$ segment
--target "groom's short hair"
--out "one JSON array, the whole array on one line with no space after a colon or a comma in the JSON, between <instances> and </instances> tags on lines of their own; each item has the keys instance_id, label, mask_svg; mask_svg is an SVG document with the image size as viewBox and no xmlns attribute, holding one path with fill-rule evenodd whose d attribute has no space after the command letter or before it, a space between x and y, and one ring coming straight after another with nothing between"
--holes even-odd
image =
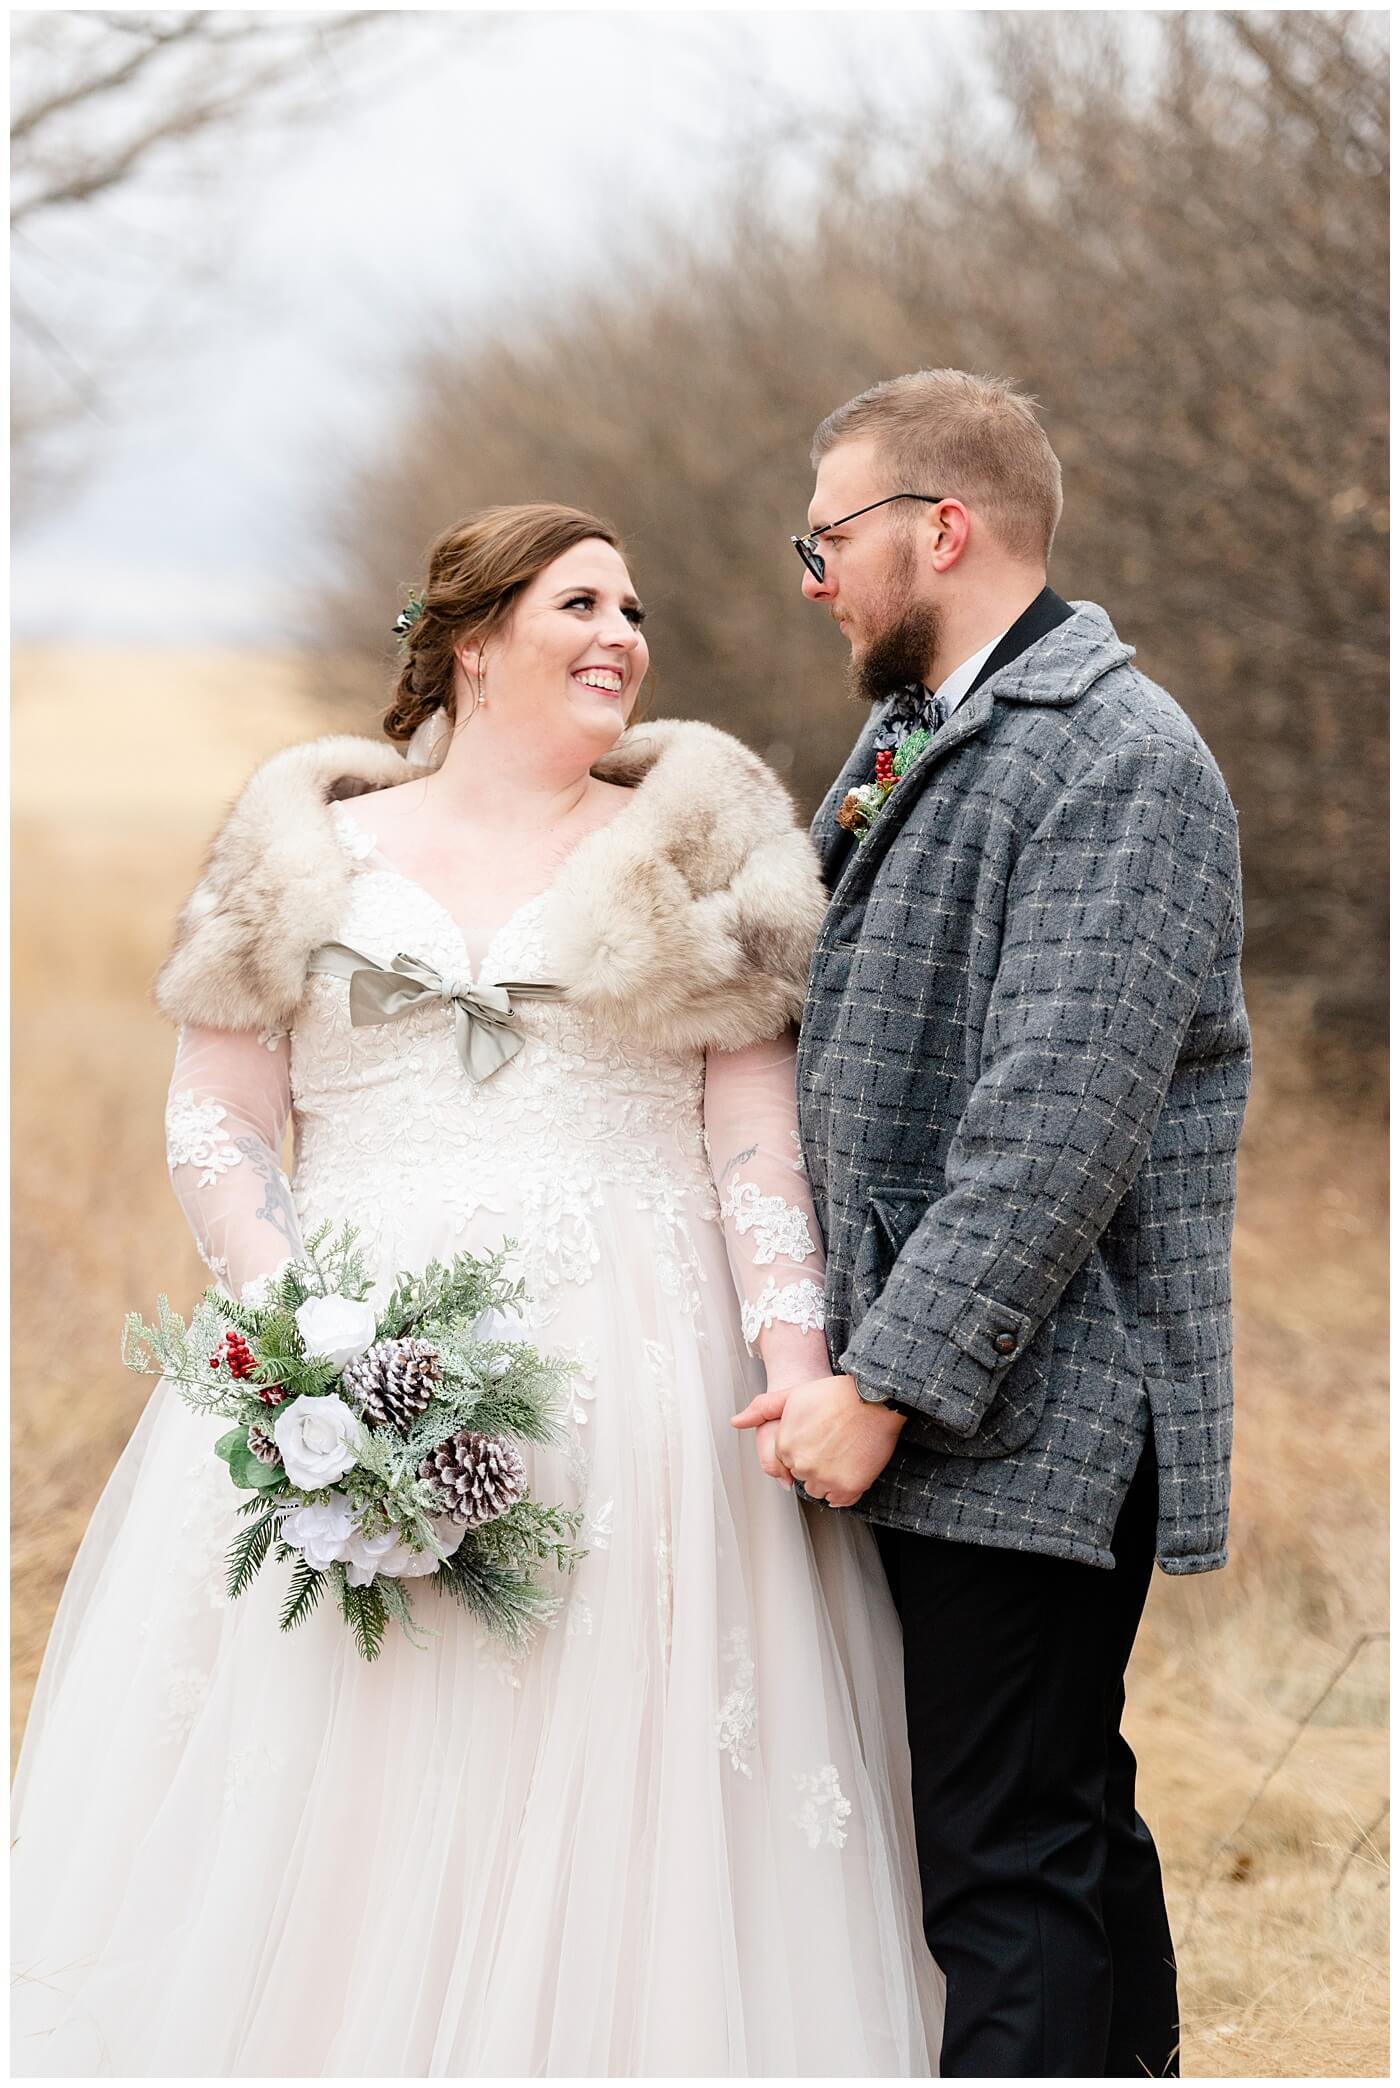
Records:
<instances>
[{"instance_id":1,"label":"groom's short hair","mask_svg":"<svg viewBox=\"0 0 1400 2088\"><path fill-rule=\"evenodd\" d=\"M1036 402L1009 380L947 369L917 371L875 385L832 412L817 428L812 445L813 465L838 444L857 437L873 439L894 488L960 498L979 512L1005 549L1017 558L1047 561L1062 508L1060 464L1036 416Z\"/></svg>"}]
</instances>

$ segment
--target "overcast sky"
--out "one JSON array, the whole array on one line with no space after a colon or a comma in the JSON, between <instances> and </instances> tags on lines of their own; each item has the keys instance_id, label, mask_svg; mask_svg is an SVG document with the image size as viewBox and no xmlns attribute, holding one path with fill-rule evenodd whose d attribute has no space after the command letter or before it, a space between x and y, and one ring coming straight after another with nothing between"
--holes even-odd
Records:
<instances>
[{"instance_id":1,"label":"overcast sky","mask_svg":"<svg viewBox=\"0 0 1400 2088\"><path fill-rule=\"evenodd\" d=\"M907 112L937 73L973 47L975 16L929 12L794 11L694 15L580 12L400 18L381 74L335 115L267 148L227 146L204 203L194 208L158 180L107 208L112 232L104 261L65 261L73 294L129 301L142 326L157 312L153 351L143 356L76 495L13 541L13 616L16 635L182 643L276 643L295 627L294 572L307 572L306 552L350 456L380 437L403 392L398 373L416 332L448 311L491 332L533 301L566 300L576 282L608 283L645 208L692 223L755 129L795 115L799 132L847 106L858 74L895 111Z\"/></svg>"}]
</instances>

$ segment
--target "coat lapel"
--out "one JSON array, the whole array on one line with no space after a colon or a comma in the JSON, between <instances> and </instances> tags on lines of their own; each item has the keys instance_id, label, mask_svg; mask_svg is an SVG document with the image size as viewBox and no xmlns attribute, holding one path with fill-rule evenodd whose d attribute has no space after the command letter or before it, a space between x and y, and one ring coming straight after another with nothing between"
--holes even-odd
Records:
<instances>
[{"instance_id":1,"label":"coat lapel","mask_svg":"<svg viewBox=\"0 0 1400 2088\"><path fill-rule=\"evenodd\" d=\"M853 850L854 861L847 861L841 880L843 893L870 881L892 838L928 784L929 777L949 755L985 730L994 710L995 692L990 683L965 698L889 797L863 840Z\"/></svg>"},{"instance_id":2,"label":"coat lapel","mask_svg":"<svg viewBox=\"0 0 1400 2088\"><path fill-rule=\"evenodd\" d=\"M835 816L849 791L870 778L874 769L873 745L877 722L873 713L863 728L841 771L819 807L811 825L810 832L821 862L823 876L829 890L834 889L855 841L837 822Z\"/></svg>"},{"instance_id":3,"label":"coat lapel","mask_svg":"<svg viewBox=\"0 0 1400 2088\"><path fill-rule=\"evenodd\" d=\"M1074 603L1068 620L1056 620L1045 634L973 688L888 799L863 841L844 858L818 841L828 885L834 894L838 881L843 897L871 882L886 851L938 769L950 754L992 726L997 704L1012 703L1061 708L1073 705L1098 678L1133 657L1132 649L1120 642L1105 612L1094 603ZM873 754L866 755L867 734L863 734L854 755L824 803L819 818L839 805L845 790L873 772ZM869 762L855 776L849 776L857 753ZM836 865L837 879L830 876L828 864Z\"/></svg>"}]
</instances>

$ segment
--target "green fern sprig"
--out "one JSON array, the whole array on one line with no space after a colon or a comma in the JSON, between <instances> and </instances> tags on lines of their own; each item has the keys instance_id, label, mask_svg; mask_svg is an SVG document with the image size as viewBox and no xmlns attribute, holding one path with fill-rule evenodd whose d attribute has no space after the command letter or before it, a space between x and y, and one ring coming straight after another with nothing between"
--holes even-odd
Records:
<instances>
[{"instance_id":1,"label":"green fern sprig","mask_svg":"<svg viewBox=\"0 0 1400 2088\"><path fill-rule=\"evenodd\" d=\"M265 1492L246 1495L238 1504L234 1513L245 1518L266 1511L270 1505L268 1496ZM281 1547L282 1550L290 1550L290 1547Z\"/></svg>"},{"instance_id":2,"label":"green fern sprig","mask_svg":"<svg viewBox=\"0 0 1400 2088\"><path fill-rule=\"evenodd\" d=\"M233 1328L251 1340L258 1335L261 1322L266 1318L266 1308L249 1306L228 1297L214 1286L210 1286L202 1295L196 1310L205 1309L216 1315L225 1328Z\"/></svg>"},{"instance_id":3,"label":"green fern sprig","mask_svg":"<svg viewBox=\"0 0 1400 2088\"><path fill-rule=\"evenodd\" d=\"M260 1358L252 1381L260 1386L281 1388L287 1401L302 1396L319 1396L329 1391L336 1383L340 1374L339 1369L324 1359L311 1359L283 1355Z\"/></svg>"},{"instance_id":4,"label":"green fern sprig","mask_svg":"<svg viewBox=\"0 0 1400 2088\"><path fill-rule=\"evenodd\" d=\"M328 1584L329 1576L326 1570L311 1567L303 1557L291 1553L291 1547L279 1546L279 1555L284 1552L296 1557L287 1592L279 1617L279 1628L285 1632L295 1628L310 1616L318 1604Z\"/></svg>"},{"instance_id":5,"label":"green fern sprig","mask_svg":"<svg viewBox=\"0 0 1400 2088\"><path fill-rule=\"evenodd\" d=\"M359 1588L350 1584L343 1565L336 1565L329 1570L336 1580L342 1615L350 1626L359 1652L366 1661L374 1661L381 1650L389 1616L377 1580Z\"/></svg>"},{"instance_id":6,"label":"green fern sprig","mask_svg":"<svg viewBox=\"0 0 1400 2088\"><path fill-rule=\"evenodd\" d=\"M253 1582L266 1559L269 1548L282 1518L282 1511L275 1506L242 1531L229 1546L226 1558L226 1586L229 1599L238 1599Z\"/></svg>"}]
</instances>

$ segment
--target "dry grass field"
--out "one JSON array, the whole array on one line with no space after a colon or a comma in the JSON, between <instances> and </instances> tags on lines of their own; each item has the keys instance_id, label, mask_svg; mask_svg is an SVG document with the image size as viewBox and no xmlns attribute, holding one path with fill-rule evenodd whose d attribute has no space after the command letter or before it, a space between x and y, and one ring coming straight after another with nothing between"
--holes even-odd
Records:
<instances>
[{"instance_id":1,"label":"dry grass field","mask_svg":"<svg viewBox=\"0 0 1400 2088\"><path fill-rule=\"evenodd\" d=\"M1142 1803L1162 1847L1181 1959L1185 2074L1216 2077L1387 2076L1386 1640L1386 1535L1384 1136L1378 1119L1320 1093L1300 1046L1299 1001L1255 995L1259 1069L1247 1127L1236 1260L1239 1410L1232 1562L1225 1574L1156 1582L1130 1685L1131 1734L1140 1756ZM146 990L216 814L258 756L319 729L293 662L251 655L138 655L31 649L17 657L14 681L14 1735L17 1741L62 1579L91 1509L149 1390L116 1360L121 1314L165 1291L186 1304L204 1279L165 1181L159 1125L171 1045Z\"/></svg>"}]
</instances>

